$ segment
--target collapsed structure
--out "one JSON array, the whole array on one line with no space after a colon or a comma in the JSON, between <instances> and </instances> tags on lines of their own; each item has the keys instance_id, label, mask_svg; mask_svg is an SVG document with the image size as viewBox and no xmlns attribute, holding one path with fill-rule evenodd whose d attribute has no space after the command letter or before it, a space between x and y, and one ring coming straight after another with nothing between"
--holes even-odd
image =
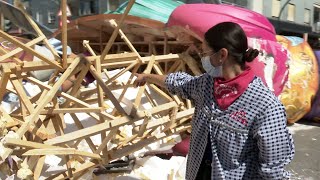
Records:
<instances>
[{"instance_id":1,"label":"collapsed structure","mask_svg":"<svg viewBox=\"0 0 320 180\"><path fill-rule=\"evenodd\" d=\"M44 164L46 156L53 155L61 157L66 166L65 170L51 174L47 178L54 179L77 178L90 171L95 167L99 166L128 155L154 142L165 139L169 142L171 135L190 130L190 120L194 110L190 101L186 101L176 96L169 94L164 90L152 84L148 84L137 89L133 88L134 73L138 72L162 74L188 69L195 74L200 73L193 58L186 54L151 55L141 56L120 28L134 1L130 1L126 11L117 22L113 19L109 22L114 28L113 32L101 55L97 55L88 42L84 40L83 45L91 55L77 55L61 58L56 51L49 43L47 38L24 10L20 8L21 12L37 33L39 37L25 43L0 30L0 36L17 47L11 51L1 48L0 62L11 60L6 63L1 63L1 79L0 83L2 88L0 95L1 99L9 93L17 94L19 105L11 112L6 111L3 107L0 107L1 117L1 128L3 132L1 136L1 149L0 153L2 165L6 167L8 174L15 173L21 176L25 171L25 178L38 179L44 173ZM125 52L113 54L108 53L118 33L131 52ZM54 60L49 59L34 49L34 45L42 43L54 55ZM36 78L34 72L53 69L53 73L48 81L44 82ZM85 87L81 85L83 80L89 72L96 83L96 86ZM17 54L23 51L41 60L38 61L22 61ZM77 76L70 90L63 92L61 88L73 76ZM130 124L132 136L126 136L122 130ZM32 93L24 86L29 83L37 90ZM99 140L95 141L98 134ZM86 146L88 151L83 150ZM67 42L63 42L64 47Z\"/></svg>"},{"instance_id":2,"label":"collapsed structure","mask_svg":"<svg viewBox=\"0 0 320 180\"><path fill-rule=\"evenodd\" d=\"M53 35L62 40L62 56L61 58L39 27L20 6L20 12L37 37L30 41L12 36L0 30L0 38L5 40L0 49L1 75L0 83L1 87L0 98L3 102L11 94L17 99L15 108L0 106L1 118L0 122L1 136L0 152L2 168L6 169L7 174L16 173L22 177L37 179L42 176L51 179L79 178L95 168L136 152L155 142L165 143L172 141L173 134L178 134L191 130L190 121L194 110L191 101L182 99L150 83L138 88L133 87L134 73L145 73L166 74L178 71L184 71L194 75L202 74L197 53L201 52L202 33L209 27L219 21L234 20L236 16L243 15L254 19L255 24L239 21L248 35L250 46L259 49L261 53L255 62L251 64L256 72L275 93L279 95L287 110L289 122L295 122L310 110L311 99L318 89L317 62L307 46L291 54L276 41L295 50L294 44L281 37L276 37L273 27L260 15L236 7L212 5L193 5L177 8L167 25L157 21L127 15L134 2L130 0L123 14L108 14L86 17L75 20L66 26L66 21L62 21L62 28ZM53 156L59 157L64 168L57 171L47 172L45 159ZM220 12L217 21L206 22L199 27L199 23L205 14L197 13L210 11L225 11L229 13L226 17ZM67 54L67 44L72 47L75 54ZM45 53L39 50L39 45L46 49ZM67 17L63 8L62 19ZM296 65L303 68L291 69ZM307 78L301 79L300 74L303 74ZM234 11L226 11L231 7ZM64 88L68 83L70 88Z\"/></svg>"}]
</instances>

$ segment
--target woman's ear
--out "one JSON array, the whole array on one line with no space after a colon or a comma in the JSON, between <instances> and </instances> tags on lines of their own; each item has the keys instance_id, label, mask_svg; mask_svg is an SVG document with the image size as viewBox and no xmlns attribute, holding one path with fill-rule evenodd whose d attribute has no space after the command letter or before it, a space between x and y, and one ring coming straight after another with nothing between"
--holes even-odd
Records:
<instances>
[{"instance_id":1,"label":"woman's ear","mask_svg":"<svg viewBox=\"0 0 320 180\"><path fill-rule=\"evenodd\" d=\"M227 59L228 55L228 50L226 48L222 48L221 50L220 48L219 58L222 62L226 61L224 60Z\"/></svg>"}]
</instances>

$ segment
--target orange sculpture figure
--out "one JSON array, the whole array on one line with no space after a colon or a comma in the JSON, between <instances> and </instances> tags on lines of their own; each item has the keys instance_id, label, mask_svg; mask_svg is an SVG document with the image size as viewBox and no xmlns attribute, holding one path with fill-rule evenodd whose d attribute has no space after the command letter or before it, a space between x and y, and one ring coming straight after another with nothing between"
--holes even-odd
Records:
<instances>
[{"instance_id":1,"label":"orange sculpture figure","mask_svg":"<svg viewBox=\"0 0 320 180\"><path fill-rule=\"evenodd\" d=\"M288 80L282 92L279 97L281 101L285 106L287 114L288 123L290 124L294 123L302 118L306 114L311 110L312 101L316 94L318 90L318 82L319 78L318 71L318 63L313 51L307 42L305 42L302 38L294 37L288 37L277 35L277 41L283 45L284 47L288 49L290 55L289 59L289 73Z\"/></svg>"}]
</instances>

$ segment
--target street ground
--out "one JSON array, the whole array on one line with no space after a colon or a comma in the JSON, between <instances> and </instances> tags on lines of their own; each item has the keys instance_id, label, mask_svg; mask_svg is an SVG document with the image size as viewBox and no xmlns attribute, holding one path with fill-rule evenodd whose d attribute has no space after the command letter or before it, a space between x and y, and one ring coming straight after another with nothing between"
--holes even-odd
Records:
<instances>
[{"instance_id":1,"label":"street ground","mask_svg":"<svg viewBox=\"0 0 320 180\"><path fill-rule=\"evenodd\" d=\"M295 156L293 160L288 167L288 169L292 174L291 180L320 180L320 122L316 123L304 120L301 120L294 124L288 127L293 136L295 143Z\"/></svg>"}]
</instances>

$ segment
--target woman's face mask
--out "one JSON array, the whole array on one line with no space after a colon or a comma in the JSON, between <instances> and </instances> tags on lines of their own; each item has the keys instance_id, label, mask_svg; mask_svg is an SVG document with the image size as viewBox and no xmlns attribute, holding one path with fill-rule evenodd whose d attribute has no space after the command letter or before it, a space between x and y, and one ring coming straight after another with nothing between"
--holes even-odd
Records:
<instances>
[{"instance_id":1,"label":"woman's face mask","mask_svg":"<svg viewBox=\"0 0 320 180\"><path fill-rule=\"evenodd\" d=\"M214 78L221 77L222 77L222 65L215 67L211 64L210 60L210 56L205 56L201 58L202 65L204 69L210 76Z\"/></svg>"}]
</instances>

